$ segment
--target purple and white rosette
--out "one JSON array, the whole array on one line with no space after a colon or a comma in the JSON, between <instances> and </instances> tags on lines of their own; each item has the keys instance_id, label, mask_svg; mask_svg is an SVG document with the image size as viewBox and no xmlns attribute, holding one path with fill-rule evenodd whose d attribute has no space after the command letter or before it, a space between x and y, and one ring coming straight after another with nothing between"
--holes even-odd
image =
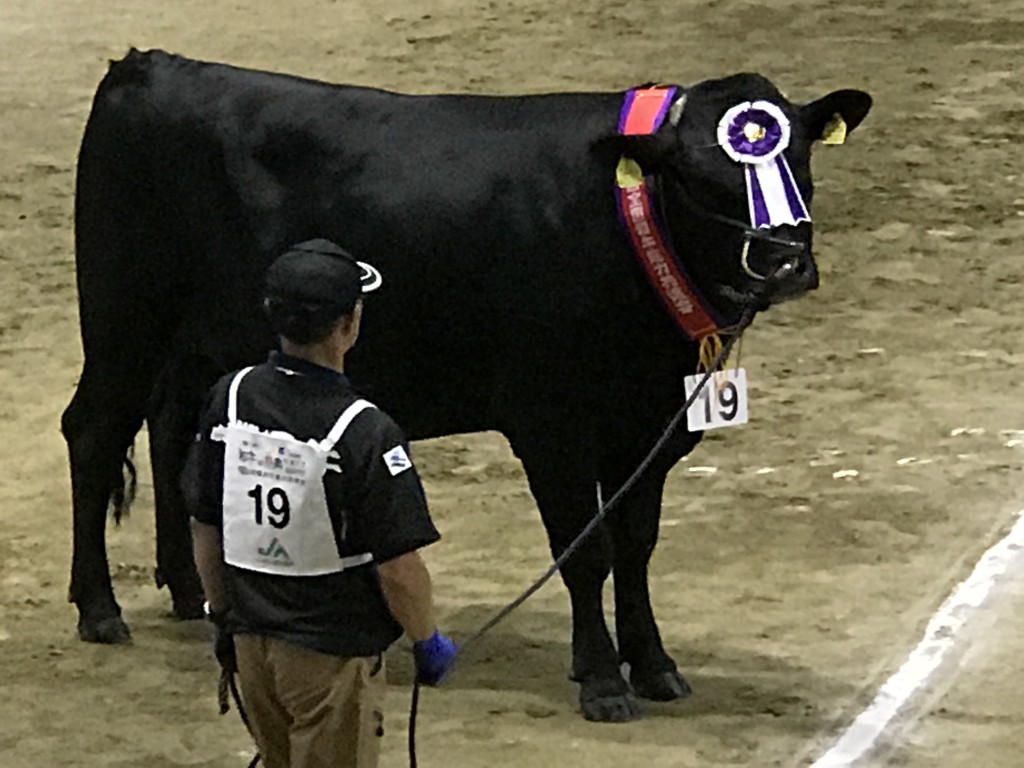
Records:
<instances>
[{"instance_id":1,"label":"purple and white rosette","mask_svg":"<svg viewBox=\"0 0 1024 768\"><path fill-rule=\"evenodd\" d=\"M751 225L756 229L792 225L812 220L783 152L790 144L790 123L779 106L767 101L761 101L739 103L727 111L719 122L717 133L718 143L730 158L744 165Z\"/></svg>"}]
</instances>

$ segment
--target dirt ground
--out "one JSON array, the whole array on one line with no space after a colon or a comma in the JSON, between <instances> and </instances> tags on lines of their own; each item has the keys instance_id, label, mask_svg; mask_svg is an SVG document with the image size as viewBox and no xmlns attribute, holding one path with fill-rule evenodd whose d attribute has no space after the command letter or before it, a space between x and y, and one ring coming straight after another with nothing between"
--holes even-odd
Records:
<instances>
[{"instance_id":1,"label":"dirt ground","mask_svg":"<svg viewBox=\"0 0 1024 768\"><path fill-rule=\"evenodd\" d=\"M644 720L615 726L586 723L575 713L575 688L566 679L569 656L568 599L560 582L549 585L496 629L444 689L424 692L418 736L421 766L792 766L813 762L915 645L931 613L1021 507L1023 420L1018 404L1022 333L1020 241L1024 233L1021 54L1024 44L1024 0L985 1L665 0L426 0L132 3L127 0L6 0L0 4L0 573L0 761L2 768L84 766L243 766L251 745L236 715L217 717L206 626L169 619L169 597L153 585L152 499L146 476L131 520L108 535L116 589L135 637L132 647L98 647L77 641L74 608L65 602L70 560L70 492L59 414L71 396L81 361L75 299L71 213L76 152L93 93L111 58L120 58L130 45L321 78L413 91L517 92L624 88L650 80L685 82L750 69L768 75L796 101L840 87L863 87L876 97L874 112L844 148L824 147L815 155L817 251L824 284L816 294L765 314L746 337L741 358L751 381L751 423L710 438L668 478L661 540L652 565L652 592L664 639L696 690L689 701L650 707ZM543 531L519 465L500 436L487 434L423 442L414 447L444 541L429 551L445 628L466 636L543 571L549 559ZM968 708L935 706L926 731L871 764L1019 765L1024 698L1019 685L975 685ZM395 649L384 765L404 766L410 666L406 648ZM1021 637L995 623L972 641L1016 659Z\"/></svg>"}]
</instances>

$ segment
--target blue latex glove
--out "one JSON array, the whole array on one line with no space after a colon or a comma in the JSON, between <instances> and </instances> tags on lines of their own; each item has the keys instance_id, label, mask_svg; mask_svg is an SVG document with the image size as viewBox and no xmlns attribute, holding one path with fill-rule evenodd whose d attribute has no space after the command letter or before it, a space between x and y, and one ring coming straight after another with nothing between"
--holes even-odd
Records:
<instances>
[{"instance_id":1,"label":"blue latex glove","mask_svg":"<svg viewBox=\"0 0 1024 768\"><path fill-rule=\"evenodd\" d=\"M413 648L418 681L422 684L432 686L439 684L446 676L457 651L457 645L447 636L436 630L430 638L414 643Z\"/></svg>"}]
</instances>

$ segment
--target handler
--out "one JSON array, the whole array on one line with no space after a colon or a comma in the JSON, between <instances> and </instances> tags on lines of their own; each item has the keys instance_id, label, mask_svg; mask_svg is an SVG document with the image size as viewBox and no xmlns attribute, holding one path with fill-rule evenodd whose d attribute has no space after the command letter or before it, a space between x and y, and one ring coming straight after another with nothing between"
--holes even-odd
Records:
<instances>
[{"instance_id":1,"label":"handler","mask_svg":"<svg viewBox=\"0 0 1024 768\"><path fill-rule=\"evenodd\" d=\"M266 768L371 768L377 766L383 729L384 652L405 631L413 641L418 680L431 686L440 682L456 652L455 644L436 629L430 575L417 550L439 539L403 434L389 417L354 393L343 372L345 356L358 337L364 294L381 284L379 273L326 239L297 244L274 261L266 273L265 311L282 347L266 363L225 376L211 391L185 476L192 483L194 553L216 631L216 655L226 670L238 672L242 699Z\"/></svg>"}]
</instances>

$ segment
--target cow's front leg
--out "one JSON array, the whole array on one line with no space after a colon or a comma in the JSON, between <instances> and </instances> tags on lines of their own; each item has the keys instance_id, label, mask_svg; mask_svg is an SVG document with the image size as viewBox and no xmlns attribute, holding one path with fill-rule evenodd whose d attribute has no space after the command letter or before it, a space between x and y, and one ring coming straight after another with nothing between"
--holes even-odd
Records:
<instances>
[{"instance_id":1,"label":"cow's front leg","mask_svg":"<svg viewBox=\"0 0 1024 768\"><path fill-rule=\"evenodd\" d=\"M611 569L611 547L606 526L599 526L561 567L561 576L570 594L572 609L572 679L580 684L580 705L583 716L588 720L610 722L628 721L640 715L638 701L621 674L618 656L605 621L602 604L602 589ZM595 486L581 477L581 468L573 462L577 454L567 455L565 445L545 447L513 443L522 461L546 528L553 556L557 558L562 554L597 512Z\"/></svg>"},{"instance_id":2,"label":"cow's front leg","mask_svg":"<svg viewBox=\"0 0 1024 768\"><path fill-rule=\"evenodd\" d=\"M608 631L603 612L602 597L603 585L609 573L609 550L606 532L603 526L591 535L598 540L584 545L571 556L561 569L562 577L569 591L572 608L572 637L573 661L570 678L580 684L579 700L582 714L587 720L607 722L624 722L637 717L642 713L633 691L621 675L619 659ZM569 542L552 539L552 555L558 558Z\"/></svg>"},{"instance_id":3,"label":"cow's front leg","mask_svg":"<svg viewBox=\"0 0 1024 768\"><path fill-rule=\"evenodd\" d=\"M648 564L656 543L659 529L661 498L665 475L652 469L623 499L619 507L610 513L609 524L613 533L614 551L615 620L621 660L629 664L629 680L636 694L643 698L660 701L667 701L685 697L691 693L690 686L678 671L675 662L664 650L651 605L648 581Z\"/></svg>"}]
</instances>

